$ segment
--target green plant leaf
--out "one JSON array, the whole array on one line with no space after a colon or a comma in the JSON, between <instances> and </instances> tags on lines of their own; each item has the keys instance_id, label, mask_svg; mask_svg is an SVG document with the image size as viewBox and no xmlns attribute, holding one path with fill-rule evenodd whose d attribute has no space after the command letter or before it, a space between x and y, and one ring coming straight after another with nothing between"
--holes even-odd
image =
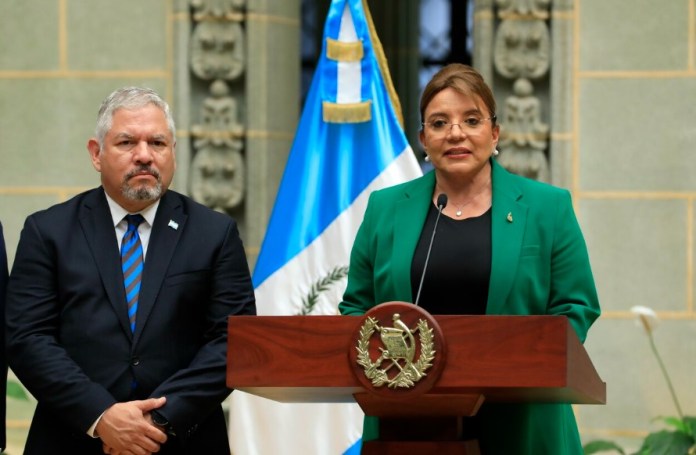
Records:
<instances>
[{"instance_id":1,"label":"green plant leaf","mask_svg":"<svg viewBox=\"0 0 696 455\"><path fill-rule=\"evenodd\" d=\"M666 425L674 428L678 431L684 433L689 434L689 430L686 425L686 422L679 418L675 417L657 417L652 420L655 421L662 421Z\"/></svg>"},{"instance_id":2,"label":"green plant leaf","mask_svg":"<svg viewBox=\"0 0 696 455\"><path fill-rule=\"evenodd\" d=\"M696 417L694 416L685 416L684 419L684 423L687 428L687 432L691 437L695 439L695 443L696 441Z\"/></svg>"},{"instance_id":3,"label":"green plant leaf","mask_svg":"<svg viewBox=\"0 0 696 455\"><path fill-rule=\"evenodd\" d=\"M642 455L682 455L687 454L689 449L694 443L694 438L682 432L672 432L663 430L648 435L644 441L638 453Z\"/></svg>"},{"instance_id":4,"label":"green plant leaf","mask_svg":"<svg viewBox=\"0 0 696 455\"><path fill-rule=\"evenodd\" d=\"M610 451L612 450L624 455L626 454L623 449L615 443L611 441L603 440L595 440L588 443L583 446L584 455L588 455L600 452Z\"/></svg>"},{"instance_id":5,"label":"green plant leaf","mask_svg":"<svg viewBox=\"0 0 696 455\"><path fill-rule=\"evenodd\" d=\"M6 396L12 398L19 400L25 401L29 401L29 397L21 384L11 379L8 379L7 384Z\"/></svg>"}]
</instances>

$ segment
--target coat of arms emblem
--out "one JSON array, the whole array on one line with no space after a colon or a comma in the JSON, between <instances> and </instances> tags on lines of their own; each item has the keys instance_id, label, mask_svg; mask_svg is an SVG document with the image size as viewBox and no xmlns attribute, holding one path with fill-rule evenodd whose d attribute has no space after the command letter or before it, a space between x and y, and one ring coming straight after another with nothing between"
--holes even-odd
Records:
<instances>
[{"instance_id":1,"label":"coat of arms emblem","mask_svg":"<svg viewBox=\"0 0 696 455\"><path fill-rule=\"evenodd\" d=\"M368 316L360 329L357 350L357 363L363 367L366 376L376 388L386 384L389 388L410 388L426 375L426 370L431 367L436 354L433 331L425 319L419 319L414 329L409 328L401 319L400 314L396 313L392 315L392 327L382 326L376 317ZM370 340L377 331L382 345L379 349L380 355L373 361L370 355Z\"/></svg>"}]
</instances>

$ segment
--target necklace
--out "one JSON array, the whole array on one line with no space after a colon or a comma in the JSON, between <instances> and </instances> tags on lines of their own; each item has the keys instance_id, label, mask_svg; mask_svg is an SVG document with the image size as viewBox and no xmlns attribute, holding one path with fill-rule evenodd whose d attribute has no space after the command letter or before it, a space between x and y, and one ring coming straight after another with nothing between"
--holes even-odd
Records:
<instances>
[{"instance_id":1,"label":"necklace","mask_svg":"<svg viewBox=\"0 0 696 455\"><path fill-rule=\"evenodd\" d=\"M458 217L462 216L463 209L472 202L481 194L487 189L490 183L490 179L487 183L482 186L477 192L461 205L457 204L452 201L457 209L455 215ZM439 188L439 185L436 186Z\"/></svg>"}]
</instances>

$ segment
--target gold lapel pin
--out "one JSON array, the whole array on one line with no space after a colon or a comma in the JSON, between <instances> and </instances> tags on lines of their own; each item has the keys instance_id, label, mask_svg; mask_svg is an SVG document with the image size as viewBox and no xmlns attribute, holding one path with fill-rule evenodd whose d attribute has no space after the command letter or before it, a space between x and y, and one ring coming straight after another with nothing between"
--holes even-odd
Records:
<instances>
[{"instance_id":1,"label":"gold lapel pin","mask_svg":"<svg viewBox=\"0 0 696 455\"><path fill-rule=\"evenodd\" d=\"M506 218L509 223L512 223L513 221L513 217L511 212L508 213Z\"/></svg>"}]
</instances>

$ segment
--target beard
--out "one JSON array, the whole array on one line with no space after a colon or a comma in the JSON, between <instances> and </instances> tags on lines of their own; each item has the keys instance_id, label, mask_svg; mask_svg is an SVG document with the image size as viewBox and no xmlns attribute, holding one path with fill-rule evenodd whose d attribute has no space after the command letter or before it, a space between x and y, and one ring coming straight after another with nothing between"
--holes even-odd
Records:
<instances>
[{"instance_id":1,"label":"beard","mask_svg":"<svg viewBox=\"0 0 696 455\"><path fill-rule=\"evenodd\" d=\"M122 195L127 199L133 201L155 201L159 199L163 193L161 177L159 172L147 166L142 166L129 172L124 178L121 188ZM136 186L131 185L130 179L134 177L145 170L156 178L156 184L153 186L148 186L144 185Z\"/></svg>"}]
</instances>

